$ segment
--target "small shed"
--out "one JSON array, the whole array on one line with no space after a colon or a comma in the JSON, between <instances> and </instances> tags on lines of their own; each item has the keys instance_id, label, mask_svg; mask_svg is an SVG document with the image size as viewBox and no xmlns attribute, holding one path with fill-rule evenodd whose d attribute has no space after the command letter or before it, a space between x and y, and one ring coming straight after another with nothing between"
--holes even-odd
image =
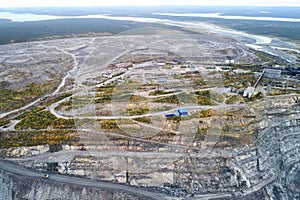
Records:
<instances>
[{"instance_id":1,"label":"small shed","mask_svg":"<svg viewBox=\"0 0 300 200\"><path fill-rule=\"evenodd\" d=\"M177 115L173 113L169 113L164 115L166 116L164 117L173 117Z\"/></svg>"},{"instance_id":2,"label":"small shed","mask_svg":"<svg viewBox=\"0 0 300 200\"><path fill-rule=\"evenodd\" d=\"M179 115L182 116L187 116L188 114L188 113L187 109L183 108L179 108L178 111Z\"/></svg>"}]
</instances>

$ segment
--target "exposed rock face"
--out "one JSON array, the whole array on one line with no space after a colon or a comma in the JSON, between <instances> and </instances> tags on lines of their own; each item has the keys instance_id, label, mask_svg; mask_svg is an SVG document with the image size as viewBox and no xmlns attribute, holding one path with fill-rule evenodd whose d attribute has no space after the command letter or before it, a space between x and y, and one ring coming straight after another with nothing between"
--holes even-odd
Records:
<instances>
[{"instance_id":1,"label":"exposed rock face","mask_svg":"<svg viewBox=\"0 0 300 200\"><path fill-rule=\"evenodd\" d=\"M209 153L204 155L202 151L196 152L165 154L159 151L150 153L144 151L145 158L139 157L143 152L136 153L125 151L117 155L111 154L104 150L98 154L91 151L80 151L81 155L67 157L66 155L62 154L63 160L70 160L71 164L68 169L68 173L80 175L93 179L112 180L122 183L129 183L132 185L149 187L154 186L174 196L185 196L188 194L192 194L196 195L214 193L232 193L232 198L259 199L299 199L300 189L299 178L300 172L299 167L300 163L299 145L300 119L290 119L276 125L271 126L260 131L254 136L254 143L226 150L219 148L211 149ZM82 187L59 184L44 183L43 181L31 181L29 185L22 185L22 179L1 174L1 193L3 198L7 196L22 195L17 197L28 198L45 199L41 196L34 197L34 195L47 195L60 194L56 196L67 195L63 193L67 187L70 192L65 199L94 199L94 196L88 195L103 195L109 199L116 198L109 191L85 192L94 190ZM44 158L39 160L50 163L55 161L61 166L57 169L60 173L64 173L64 163L60 161L60 156L53 156L54 161ZM38 169L42 169L39 163L32 163L29 161L22 164ZM136 145L145 150L149 150L147 145L140 143L136 141ZM26 188L19 191L15 188ZM43 191L41 194L33 191ZM166 151L163 147L160 151ZM123 195L122 191L119 195Z\"/></svg>"},{"instance_id":2,"label":"exposed rock face","mask_svg":"<svg viewBox=\"0 0 300 200\"><path fill-rule=\"evenodd\" d=\"M174 184L185 190L189 193L198 194L224 192L241 191L241 194L249 194L249 196L260 193L260 198L286 199L299 199L300 190L299 175L300 167L299 145L300 139L299 135L300 127L300 119L294 119L282 123L276 126L264 130L257 135L257 142L250 146L246 147L237 148L231 158L213 157L207 157L203 158L195 156L187 156L183 158L175 163Z\"/></svg>"},{"instance_id":3,"label":"exposed rock face","mask_svg":"<svg viewBox=\"0 0 300 200\"><path fill-rule=\"evenodd\" d=\"M69 167L69 173L80 175L94 179L111 180L138 186L154 186L158 188L165 188L165 192L169 193L173 196L184 196L188 194L231 193L233 198L258 199L299 199L300 189L299 177L300 173L299 145L300 119L294 118L266 128L255 135L253 144L225 150L221 148L212 149L207 155L194 151L178 154L160 154L159 150L150 157L146 151L147 159L135 157L135 154L126 151L116 157L105 151L98 155L90 156L84 155L89 152L81 151L82 155L70 158L73 163ZM32 199L94 199L100 196L106 199L124 198L131 199L131 195L120 192L116 192L92 189L64 184L56 184L48 182L19 178L2 173L0 181L1 199L9 199L13 197L17 199L27 198ZM41 169L38 163L32 164L28 163L22 164ZM59 171L63 174L63 162ZM147 145L143 146L139 143L141 148L147 149ZM129 175L125 173L128 169ZM61 155L66 159L66 155Z\"/></svg>"},{"instance_id":4,"label":"exposed rock face","mask_svg":"<svg viewBox=\"0 0 300 200\"><path fill-rule=\"evenodd\" d=\"M15 199L17 200L24 199L28 199L32 200L36 199L41 200L80 200L103 199L133 199L137 200L144 199L148 199L145 197L141 197L121 191L108 190L84 187L63 183L58 183L50 181L45 181L41 179L30 178L26 177L14 176L4 172L0 171L0 199L7 200L11 200Z\"/></svg>"},{"instance_id":5,"label":"exposed rock face","mask_svg":"<svg viewBox=\"0 0 300 200\"><path fill-rule=\"evenodd\" d=\"M31 156L38 155L49 151L49 145L38 145L40 146L30 147L21 147L11 148L11 150L7 152L7 154L6 156L10 157L10 156L14 157Z\"/></svg>"},{"instance_id":6,"label":"exposed rock face","mask_svg":"<svg viewBox=\"0 0 300 200\"><path fill-rule=\"evenodd\" d=\"M122 136L120 130L113 130L113 134L108 131L88 133L83 131L79 133L85 148L70 146L53 147L49 146L18 148L13 148L5 155L14 156L13 160L20 164L39 171L44 171L82 176L90 179L111 181L155 189L177 197L186 197L190 195L212 195L227 194L223 199L278 199L287 200L300 198L299 168L300 162L299 155L300 107L285 99L275 98L254 106L260 111L254 112L255 119L234 116L217 117L218 122L226 124L245 124L245 130L255 130L251 126L259 127L256 133L246 134L236 137L227 138L223 137L215 138L205 138L200 134L191 134L187 131L173 136L165 135L158 135L148 140ZM1 194L0 199L11 199L8 197L17 197L14 199L50 199L62 197L66 199L96 199L94 195L104 195L106 199L118 198L111 195L110 191L103 191L65 184L55 184L48 181L28 179L1 174L0 186ZM250 116L250 108L239 115ZM125 194L127 199L131 199L131 194ZM64 194L65 188L70 192ZM122 191L118 193L119 195L123 195ZM22 186L22 180L26 183ZM260 113L261 117L255 114ZM234 132L234 129L227 132ZM95 191L90 194L89 191Z\"/></svg>"}]
</instances>

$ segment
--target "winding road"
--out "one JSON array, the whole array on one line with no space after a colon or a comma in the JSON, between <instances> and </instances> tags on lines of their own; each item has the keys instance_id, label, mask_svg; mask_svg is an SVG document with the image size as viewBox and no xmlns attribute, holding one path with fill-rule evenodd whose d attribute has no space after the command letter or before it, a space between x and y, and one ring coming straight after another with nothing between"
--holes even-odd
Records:
<instances>
[{"instance_id":1,"label":"winding road","mask_svg":"<svg viewBox=\"0 0 300 200\"><path fill-rule=\"evenodd\" d=\"M44 179L44 173L33 171L16 164L0 159L0 171L2 171L16 175L21 176L25 176L39 179L43 179L45 181L52 181L82 186L87 187L99 188L100 189L117 190L127 192L132 194L136 194L137 196L144 197L161 200L166 199L170 200L175 198L161 193L148 191L143 189L130 186L126 185L110 183L111 182L98 181L80 177L70 176L59 174L49 174L49 179ZM243 191L243 193L239 192L235 192L235 196L241 196L248 195L261 189L267 185L273 182L278 178L278 173L268 179L263 181L258 184L251 187ZM198 195L194 197L186 198L176 198L177 199L214 199L219 198L232 197L233 194L228 192L226 193L218 193Z\"/></svg>"},{"instance_id":2,"label":"winding road","mask_svg":"<svg viewBox=\"0 0 300 200\"><path fill-rule=\"evenodd\" d=\"M61 88L65 86L66 79L71 75L72 71L73 71L77 70L78 64L77 60L75 55L67 52L67 51L61 49L55 46L53 46L53 48L59 51L72 57L74 64L73 68L69 71L68 71L66 76L64 77L59 85L54 92L51 93L51 94L40 97L34 101L22 107L5 113L1 113L0 116L0 118L3 118L11 114L26 110L27 109L37 104L42 101L42 99L46 98L47 97L56 95L61 89Z\"/></svg>"},{"instance_id":3,"label":"winding road","mask_svg":"<svg viewBox=\"0 0 300 200\"><path fill-rule=\"evenodd\" d=\"M137 188L125 185L117 184L101 181L99 181L83 178L58 174L49 174L49 180L44 180L47 181L52 181L61 182L69 184L90 187L113 190L119 190L133 194L136 194L137 196L144 197L148 197L148 198L161 200L162 199L171 199L171 198L164 194L163 194L156 192L152 192ZM19 165L13 164L10 162L0 159L0 170L13 174L20 176L25 176L34 178L43 179L44 174L40 172L38 172L32 171L23 167Z\"/></svg>"}]
</instances>

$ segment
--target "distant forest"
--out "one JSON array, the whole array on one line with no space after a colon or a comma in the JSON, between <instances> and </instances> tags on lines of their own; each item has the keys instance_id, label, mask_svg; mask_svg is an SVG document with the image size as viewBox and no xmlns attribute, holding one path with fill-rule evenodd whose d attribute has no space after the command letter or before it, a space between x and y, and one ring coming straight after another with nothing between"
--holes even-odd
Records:
<instances>
[{"instance_id":1,"label":"distant forest","mask_svg":"<svg viewBox=\"0 0 300 200\"><path fill-rule=\"evenodd\" d=\"M224 25L230 28L237 30L255 34L262 35L267 35L281 38L285 38L293 40L297 40L300 41L300 23L286 22L261 21L241 20L216 20L213 22L220 25Z\"/></svg>"},{"instance_id":2,"label":"distant forest","mask_svg":"<svg viewBox=\"0 0 300 200\"><path fill-rule=\"evenodd\" d=\"M56 36L77 35L91 33L104 33L117 34L124 31L140 27L142 26L135 22L127 22L111 20L101 19L60 19L58 20L37 21L33 22L12 22L8 20L0 20L0 44L5 44L15 42L20 42L33 41L42 38Z\"/></svg>"},{"instance_id":3,"label":"distant forest","mask_svg":"<svg viewBox=\"0 0 300 200\"><path fill-rule=\"evenodd\" d=\"M260 35L266 35L300 41L300 22L294 22L261 21L249 20L234 20L211 18L181 17L157 15L153 13L162 12L191 13L214 13L218 12L224 15L278 17L300 18L300 8L289 7L285 8L275 7L187 7L163 7L97 7L75 8L26 8L11 10L0 9L0 12L27 13L48 15L67 16L93 15L100 14L106 14L114 16L145 17L185 21L189 20L194 21L198 21L212 23L222 26L228 27L237 30ZM155 24L143 23L127 21L122 21L103 19L63 19L42 21L26 22L13 22L6 20L0 19L0 44L5 44L13 42L21 42L32 41L43 38L52 37L60 37L93 33L98 33L117 34L128 30L150 26L171 28L172 27ZM260 12L266 10L268 14Z\"/></svg>"}]
</instances>

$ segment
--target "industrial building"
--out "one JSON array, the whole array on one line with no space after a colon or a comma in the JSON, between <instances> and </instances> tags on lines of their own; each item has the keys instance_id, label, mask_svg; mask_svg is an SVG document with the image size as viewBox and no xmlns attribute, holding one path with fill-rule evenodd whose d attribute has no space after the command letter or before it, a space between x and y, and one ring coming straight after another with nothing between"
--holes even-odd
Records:
<instances>
[{"instance_id":1,"label":"industrial building","mask_svg":"<svg viewBox=\"0 0 300 200\"><path fill-rule=\"evenodd\" d=\"M187 109L183 108L179 108L177 111L177 113L171 113L165 114L165 117L170 117L181 116L179 117L184 116L188 116L188 112Z\"/></svg>"}]
</instances>

